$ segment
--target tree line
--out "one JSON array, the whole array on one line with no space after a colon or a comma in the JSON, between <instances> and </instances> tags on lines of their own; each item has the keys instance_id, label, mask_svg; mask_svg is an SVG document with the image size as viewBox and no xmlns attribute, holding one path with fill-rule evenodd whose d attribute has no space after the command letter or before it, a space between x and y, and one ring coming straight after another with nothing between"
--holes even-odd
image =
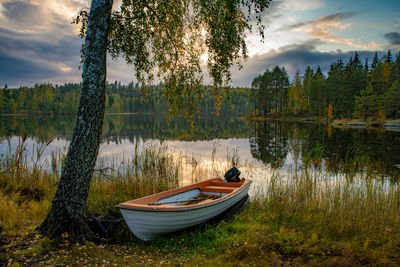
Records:
<instances>
[{"instance_id":1,"label":"tree line","mask_svg":"<svg viewBox=\"0 0 400 267\"><path fill-rule=\"evenodd\" d=\"M267 69L263 74L254 78L252 82L252 89L244 88L228 88L229 93L220 106L220 112L241 115L251 113L263 116L274 114L283 114L287 116L324 116L330 118L357 118L365 120L373 119L400 118L400 53L393 59L390 50L380 59L376 52L370 65L367 58L362 64L357 51L345 65L341 59L332 63L328 72L325 76L319 66L315 71L310 66L306 66L303 77L298 70L290 83L288 73L284 67L276 66L271 70ZM5 86L0 92L0 114L32 113L43 114L75 114L78 108L82 85L81 83L67 83L63 85L56 85L48 84L37 84L30 88L26 87L21 87L17 89L10 89ZM120 82L106 83L106 113L164 113L168 112L168 105L162 83L150 86L145 90L132 82L124 86ZM198 104L200 113L209 114L215 112L215 100L213 94L213 89L209 86L202 86L202 98Z\"/></svg>"},{"instance_id":2,"label":"tree line","mask_svg":"<svg viewBox=\"0 0 400 267\"><path fill-rule=\"evenodd\" d=\"M400 118L400 53L393 59L390 50L380 59L376 52L370 65L367 58L363 63L356 51L346 64L340 59L331 64L327 75L323 74L319 66L315 72L311 67L307 66L302 77L298 69L291 84L287 72L284 67L275 66L271 71L267 69L263 74L254 78L252 84L253 114L264 116L274 114L282 114L290 116L324 116L330 119L337 118L357 118L365 120L373 119Z\"/></svg>"},{"instance_id":3,"label":"tree line","mask_svg":"<svg viewBox=\"0 0 400 267\"><path fill-rule=\"evenodd\" d=\"M78 108L82 85L81 83L67 83L63 85L56 85L48 84L37 84L30 88L26 87L21 87L17 89L11 89L6 86L0 91L0 114L34 113L39 114L75 114ZM115 81L116 82L106 84L106 112L111 113L164 113L168 112L168 104L164 94L163 84L161 84L151 86L144 91L139 85L132 82L126 85L121 84L121 82ZM250 89L246 88L229 88L229 98L226 96L220 107L220 112L227 113L225 112L244 115L250 113ZM202 91L203 96L199 103L199 112L208 114L215 111L215 104L211 86L203 86Z\"/></svg>"}]
</instances>

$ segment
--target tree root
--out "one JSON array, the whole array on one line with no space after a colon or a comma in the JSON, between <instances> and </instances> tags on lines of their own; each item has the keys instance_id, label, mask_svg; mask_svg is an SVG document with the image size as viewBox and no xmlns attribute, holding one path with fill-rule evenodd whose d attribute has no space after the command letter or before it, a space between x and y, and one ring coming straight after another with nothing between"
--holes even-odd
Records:
<instances>
[{"instance_id":1,"label":"tree root","mask_svg":"<svg viewBox=\"0 0 400 267\"><path fill-rule=\"evenodd\" d=\"M83 244L87 241L96 241L96 236L90 226L90 222L89 218L85 217L78 219L72 219L62 218L65 220L55 220L47 217L45 221L40 225L38 229L40 233L56 240L66 239L70 242L78 242Z\"/></svg>"},{"instance_id":2,"label":"tree root","mask_svg":"<svg viewBox=\"0 0 400 267\"><path fill-rule=\"evenodd\" d=\"M79 242L83 244L87 241L95 241L96 237L90 226L90 217L88 212L86 206L70 201L53 201L53 205L46 219L38 228L39 232L52 238L58 240L63 239L67 239L71 242Z\"/></svg>"},{"instance_id":3,"label":"tree root","mask_svg":"<svg viewBox=\"0 0 400 267\"><path fill-rule=\"evenodd\" d=\"M85 207L75 203L59 202L53 202L52 208L44 222L38 227L39 232L44 235L48 236L53 239L58 240L66 239L70 242L78 242L83 244L87 241L91 241L96 242L102 239L109 239L116 227L123 219L109 219L102 216L96 216Z\"/></svg>"}]
</instances>

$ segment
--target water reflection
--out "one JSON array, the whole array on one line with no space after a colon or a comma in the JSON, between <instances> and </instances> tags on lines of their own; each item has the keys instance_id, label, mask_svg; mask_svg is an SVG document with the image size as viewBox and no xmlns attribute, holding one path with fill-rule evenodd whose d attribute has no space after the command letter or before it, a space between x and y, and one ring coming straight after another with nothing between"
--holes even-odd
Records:
<instances>
[{"instance_id":1,"label":"water reflection","mask_svg":"<svg viewBox=\"0 0 400 267\"><path fill-rule=\"evenodd\" d=\"M399 170L398 165L400 161L400 155L398 152L400 148L400 132L368 129L335 128L329 125L322 126L318 124L294 123L272 123L260 122L254 124L253 129L254 134L250 139L251 152L254 158L258 159L264 163L269 164L273 167L291 166L311 162L317 166L323 162L327 170L332 172L361 171L367 171L374 172L383 177L390 177L396 180L399 176Z\"/></svg>"},{"instance_id":2,"label":"water reflection","mask_svg":"<svg viewBox=\"0 0 400 267\"><path fill-rule=\"evenodd\" d=\"M108 114L105 118L103 133L103 140L99 153L98 164L102 166L112 165L123 168L124 164L132 158L137 143L141 146L149 143L166 144L175 155L183 161L185 176L198 178L219 175L230 166L232 160L237 161L241 167L245 169L244 174L264 179L270 175L271 168L279 168L288 171L298 171L308 162L332 172L367 171L376 173L383 177L399 178L400 157L400 133L380 130L352 129L341 129L317 124L297 123L268 123L264 122L250 123L231 116L203 116L196 121L195 128L191 129L186 121L181 119L166 119L164 115L144 114ZM13 151L18 141L18 136L29 135L28 153L32 153L33 147L52 139L54 140L47 150L48 154L54 153L63 154L67 149L71 136L75 118L71 117L54 117L2 116L0 120L0 137L11 137L10 142ZM0 152L4 157L9 151L8 143L3 141L0 145Z\"/></svg>"},{"instance_id":3,"label":"water reflection","mask_svg":"<svg viewBox=\"0 0 400 267\"><path fill-rule=\"evenodd\" d=\"M275 167L281 167L284 163L288 153L288 137L289 131L283 127L281 123L269 124L271 123L255 123L254 126L254 136L250 138L250 145L251 153L253 157L260 160L265 164L271 164Z\"/></svg>"}]
</instances>

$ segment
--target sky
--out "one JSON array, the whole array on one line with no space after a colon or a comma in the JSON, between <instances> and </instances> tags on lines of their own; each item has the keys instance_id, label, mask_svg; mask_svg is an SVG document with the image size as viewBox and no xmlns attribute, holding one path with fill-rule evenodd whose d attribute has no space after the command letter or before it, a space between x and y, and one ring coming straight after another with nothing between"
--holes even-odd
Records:
<instances>
[{"instance_id":1,"label":"sky","mask_svg":"<svg viewBox=\"0 0 400 267\"><path fill-rule=\"evenodd\" d=\"M281 0L272 2L270 8L262 14L266 28L264 41L255 33L248 33L247 38L249 57L242 62L243 68L233 67L231 86L250 86L254 77L277 65L285 67L292 78L297 69L302 73L307 65L315 69L320 66L325 73L329 69L331 63L340 58L346 63L357 50L362 60L366 58L371 59L376 50L381 57L390 48L393 55L400 51L400 7L399 0L384 0L380 1L364 0ZM61 84L81 81L80 52L82 41L78 35L79 26L71 24L71 18L81 9L90 6L90 0L0 0L0 89L7 85L11 88L23 86L31 86L37 83ZM117 80L125 84L135 81L133 67L127 65L121 60L113 61L109 58L107 73L109 82ZM114 10L118 7L120 1L114 0Z\"/></svg>"}]
</instances>

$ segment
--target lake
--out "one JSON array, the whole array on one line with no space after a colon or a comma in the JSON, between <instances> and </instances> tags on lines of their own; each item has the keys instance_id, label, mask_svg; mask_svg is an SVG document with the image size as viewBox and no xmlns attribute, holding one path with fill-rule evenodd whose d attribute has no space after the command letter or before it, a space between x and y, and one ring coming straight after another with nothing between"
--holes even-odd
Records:
<instances>
[{"instance_id":1,"label":"lake","mask_svg":"<svg viewBox=\"0 0 400 267\"><path fill-rule=\"evenodd\" d=\"M168 119L165 115L155 114L106 114L103 130L103 137L96 168L112 167L114 171L123 172L126 164L133 156L136 146L141 150L145 146L165 146L176 158L182 162L183 184L217 175L222 175L234 162L242 172L242 177L249 177L260 182L268 177L276 170L293 173L301 171L305 162L311 162L315 168L319 168L328 173L341 173L357 167L358 172L370 172L383 179L398 180L400 172L400 132L377 129L346 129L312 123L292 123L248 122L229 115L215 116L211 115L198 118L193 129L189 128L189 123L182 119ZM19 145L21 135L28 134L26 153L29 164L33 164L36 159L37 149L52 140L50 144L45 148L41 163L45 169L51 170L51 155L61 158L65 154L70 141L75 120L75 116L61 117L0 116L0 134L2 141L0 145L1 156L5 157Z\"/></svg>"}]
</instances>

